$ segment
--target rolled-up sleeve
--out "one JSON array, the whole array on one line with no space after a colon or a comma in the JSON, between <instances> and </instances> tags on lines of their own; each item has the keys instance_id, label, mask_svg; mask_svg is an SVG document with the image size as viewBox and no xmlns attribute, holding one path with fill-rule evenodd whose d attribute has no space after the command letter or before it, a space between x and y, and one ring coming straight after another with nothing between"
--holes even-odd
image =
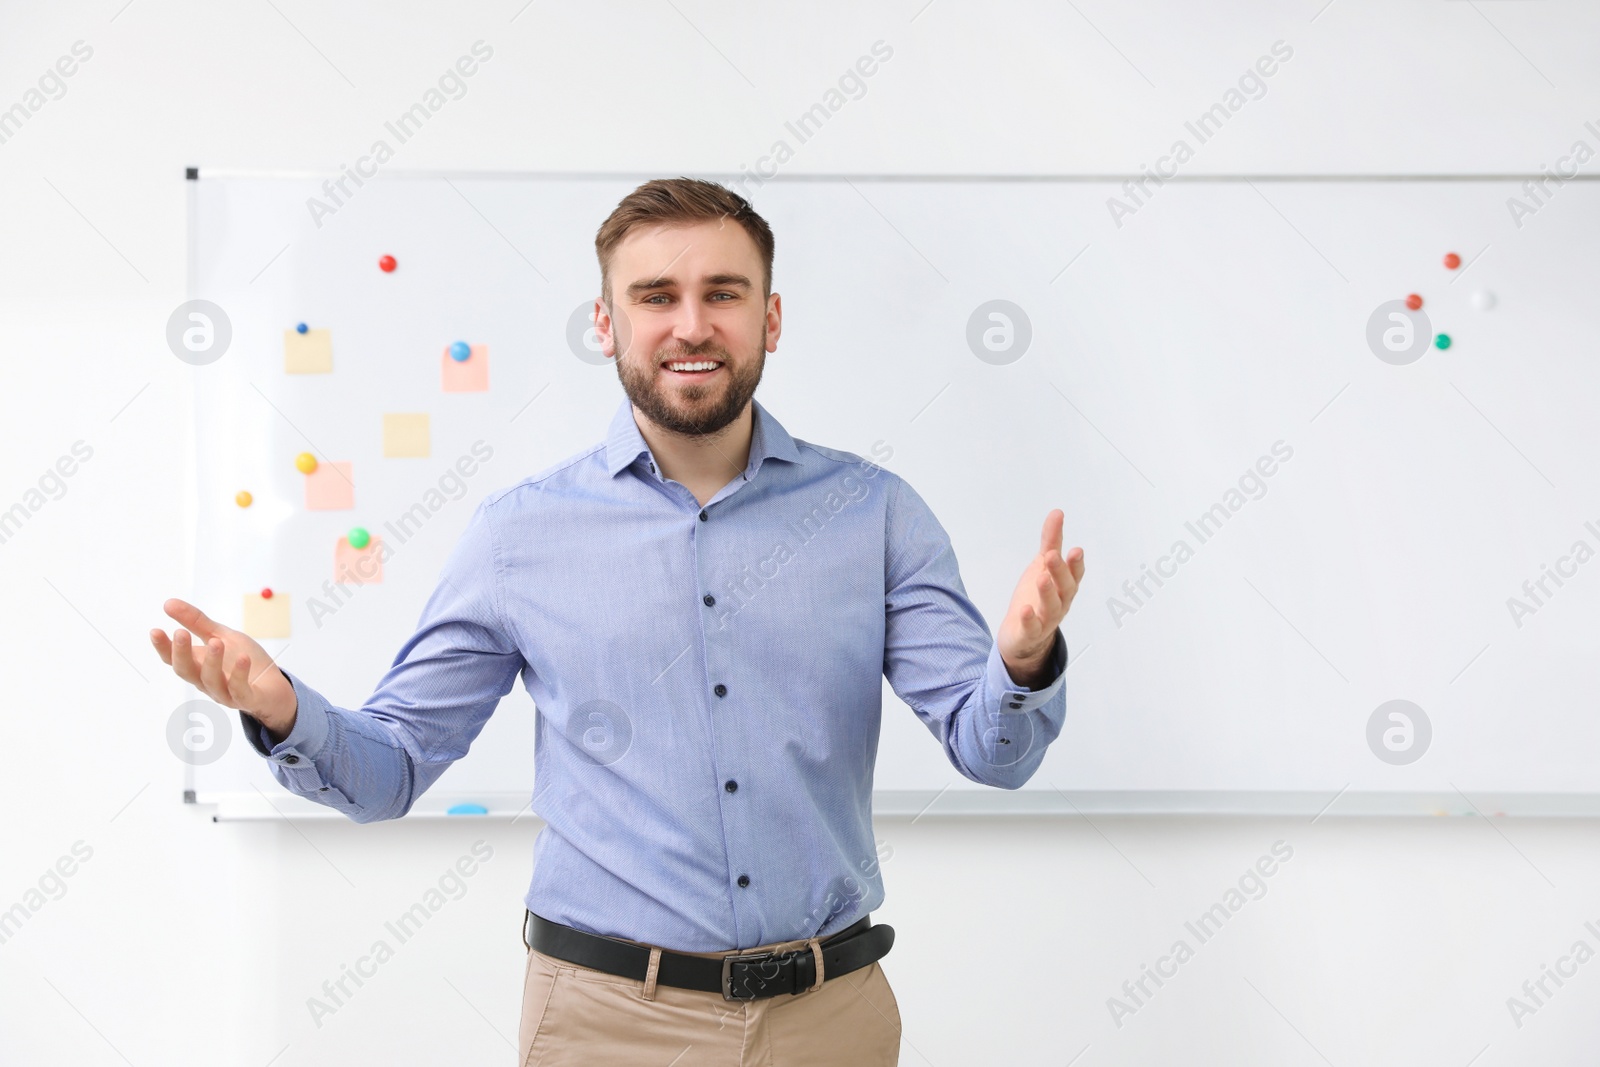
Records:
<instances>
[{"instance_id":1,"label":"rolled-up sleeve","mask_svg":"<svg viewBox=\"0 0 1600 1067\"><path fill-rule=\"evenodd\" d=\"M884 672L895 692L941 742L949 761L963 776L980 783L1008 789L1020 788L1034 773L1063 726L1066 710L1064 683L1068 649L1058 627L1049 662L1050 683L1036 690L1018 684L1008 672L987 623L966 594L949 536L922 498L903 480L895 476L886 521L885 611L886 615Z\"/></svg>"},{"instance_id":2,"label":"rolled-up sleeve","mask_svg":"<svg viewBox=\"0 0 1600 1067\"><path fill-rule=\"evenodd\" d=\"M340 811L359 823L401 818L450 765L463 756L526 664L503 619L491 500L478 507L449 558L416 628L369 699L358 709L337 708L304 681L285 669L298 699L296 722L288 737L275 745L260 723L240 712L245 735L270 765L275 778L290 791Z\"/></svg>"}]
</instances>

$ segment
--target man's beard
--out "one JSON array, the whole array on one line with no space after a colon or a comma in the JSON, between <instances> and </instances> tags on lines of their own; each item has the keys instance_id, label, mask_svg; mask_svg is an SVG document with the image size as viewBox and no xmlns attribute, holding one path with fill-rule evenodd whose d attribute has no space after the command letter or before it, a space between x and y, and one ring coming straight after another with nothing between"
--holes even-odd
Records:
<instances>
[{"instance_id":1,"label":"man's beard","mask_svg":"<svg viewBox=\"0 0 1600 1067\"><path fill-rule=\"evenodd\" d=\"M701 346L659 350L646 360L633 355L617 358L618 377L631 403L656 425L670 432L687 436L701 436L716 433L738 418L753 396L763 373L767 330L764 323L760 342L751 360L733 361L726 350L710 339ZM721 370L727 380L703 385L671 386L661 378L673 372L662 370L662 362L669 360L711 359L723 362ZM690 403L682 405L666 396L668 389L679 391Z\"/></svg>"}]
</instances>

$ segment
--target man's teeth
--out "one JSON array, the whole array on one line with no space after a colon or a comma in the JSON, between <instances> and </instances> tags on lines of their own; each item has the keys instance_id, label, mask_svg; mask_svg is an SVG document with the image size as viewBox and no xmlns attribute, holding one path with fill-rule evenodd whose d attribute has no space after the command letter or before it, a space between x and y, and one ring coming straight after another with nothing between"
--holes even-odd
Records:
<instances>
[{"instance_id":1,"label":"man's teeth","mask_svg":"<svg viewBox=\"0 0 1600 1067\"><path fill-rule=\"evenodd\" d=\"M700 362L678 363L667 363L668 368L675 371L701 371L710 370L721 365L718 361L702 361Z\"/></svg>"}]
</instances>

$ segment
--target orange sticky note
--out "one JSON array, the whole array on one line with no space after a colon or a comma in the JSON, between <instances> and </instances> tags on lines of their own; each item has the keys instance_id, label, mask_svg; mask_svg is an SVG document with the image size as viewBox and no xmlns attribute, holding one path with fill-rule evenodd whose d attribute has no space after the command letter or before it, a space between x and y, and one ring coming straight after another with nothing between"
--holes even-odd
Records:
<instances>
[{"instance_id":1,"label":"orange sticky note","mask_svg":"<svg viewBox=\"0 0 1600 1067\"><path fill-rule=\"evenodd\" d=\"M284 371L290 374L327 374L332 372L333 362L330 329L316 328L302 334L293 329L285 329L284 334Z\"/></svg>"},{"instance_id":2,"label":"orange sticky note","mask_svg":"<svg viewBox=\"0 0 1600 1067\"><path fill-rule=\"evenodd\" d=\"M261 639L281 639L290 637L290 596L284 593L276 593L270 598L263 597L258 593L248 593L243 596L242 622L241 629L249 636Z\"/></svg>"},{"instance_id":3,"label":"orange sticky note","mask_svg":"<svg viewBox=\"0 0 1600 1067\"><path fill-rule=\"evenodd\" d=\"M445 347L441 361L442 391L447 392L471 392L488 390L489 365L486 345L471 345L469 359L460 362L449 356L449 345Z\"/></svg>"},{"instance_id":4,"label":"orange sticky note","mask_svg":"<svg viewBox=\"0 0 1600 1067\"><path fill-rule=\"evenodd\" d=\"M427 458L431 453L430 445L429 418L428 413L384 413L383 417L383 456L393 458Z\"/></svg>"},{"instance_id":5,"label":"orange sticky note","mask_svg":"<svg viewBox=\"0 0 1600 1067\"><path fill-rule=\"evenodd\" d=\"M375 584L383 581L383 539L373 535L364 549L352 548L346 536L341 536L337 542L334 561L334 582L342 584Z\"/></svg>"},{"instance_id":6,"label":"orange sticky note","mask_svg":"<svg viewBox=\"0 0 1600 1067\"><path fill-rule=\"evenodd\" d=\"M354 508L354 491L351 461L320 463L314 472L305 476L305 507L309 510L348 510Z\"/></svg>"}]
</instances>

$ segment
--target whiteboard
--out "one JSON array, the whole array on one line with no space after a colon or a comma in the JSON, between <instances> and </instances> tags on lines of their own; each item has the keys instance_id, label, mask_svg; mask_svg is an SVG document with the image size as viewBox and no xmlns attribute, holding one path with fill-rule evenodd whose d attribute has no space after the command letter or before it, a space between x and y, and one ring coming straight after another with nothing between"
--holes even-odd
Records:
<instances>
[{"instance_id":1,"label":"whiteboard","mask_svg":"<svg viewBox=\"0 0 1600 1067\"><path fill-rule=\"evenodd\" d=\"M1600 188L1571 181L1518 226L1507 206L1522 179L1177 179L1133 199L1120 178L781 177L744 190L774 229L786 327L757 396L795 437L884 460L926 498L952 537L968 593L996 629L1049 508L1065 510L1067 543L1085 546L1088 575L1064 626L1069 650L1066 727L1025 789L1001 791L961 778L931 735L886 684L874 800L878 814L1077 811L1599 813L1600 561L1574 557L1600 547L1595 300ZM232 331L227 353L193 369L193 599L234 626L245 594L266 586L291 599L292 636L263 644L338 706L359 707L413 627L448 552L480 498L600 442L622 394L612 366L597 359L580 313L599 287L592 235L618 200L645 177L384 173L314 219L327 175L199 171L190 182L190 295L222 307ZM505 815L528 809L536 710L519 686L411 814L426 818L465 800ZM285 793L241 735L212 761L186 768L186 796L224 818L280 813L344 817ZM378 531L444 484L377 584L353 586L335 612L311 614L341 534L357 523ZM353 463L356 510L306 511L296 453ZM1420 350L1381 357L1371 340L1375 311L1414 292L1424 297ZM487 347L491 382L485 393L441 392L441 351L456 339ZM300 322L331 332L332 374L285 374L283 332ZM427 459L382 456L382 413L428 412L432 439ZM458 489L449 472L478 442L494 451Z\"/></svg>"}]
</instances>

